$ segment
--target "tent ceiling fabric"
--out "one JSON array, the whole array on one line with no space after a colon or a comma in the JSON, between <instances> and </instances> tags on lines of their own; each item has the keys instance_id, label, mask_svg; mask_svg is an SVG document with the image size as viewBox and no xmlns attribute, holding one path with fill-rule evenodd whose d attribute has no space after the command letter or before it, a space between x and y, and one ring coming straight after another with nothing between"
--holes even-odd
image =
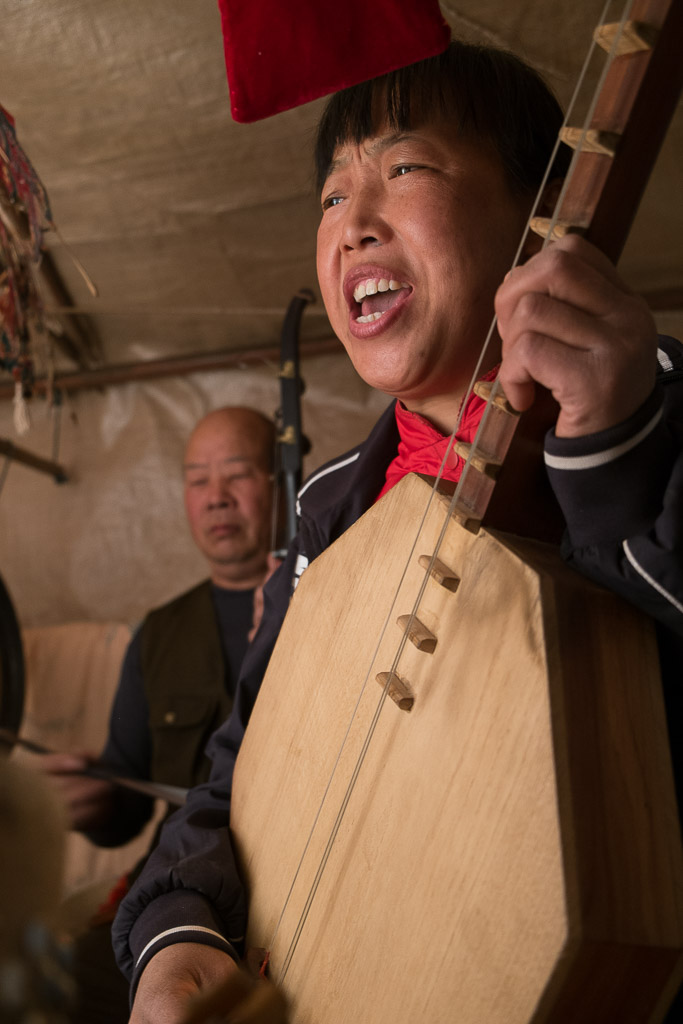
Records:
<instances>
[{"instance_id":1,"label":"tent ceiling fabric","mask_svg":"<svg viewBox=\"0 0 683 1024\"><path fill-rule=\"evenodd\" d=\"M312 192L310 153L313 127L324 100L246 126L231 121L217 0L59 0L0 0L0 102L16 117L18 137L47 188L57 226L99 287L99 299L91 298L58 237L48 236L48 245L77 306L91 313L103 341L104 360L114 362L228 348L272 346L279 337L282 315L293 293L302 286L316 287L314 244L319 209ZM442 0L442 11L457 35L507 46L537 65L565 104L601 8L601 0L576 0L571 4L548 4L547 0L522 0L514 5L498 0ZM683 208L683 127L679 109L621 264L626 279L638 291L682 288ZM331 333L320 302L303 315L302 340L328 337Z\"/></svg>"}]
</instances>

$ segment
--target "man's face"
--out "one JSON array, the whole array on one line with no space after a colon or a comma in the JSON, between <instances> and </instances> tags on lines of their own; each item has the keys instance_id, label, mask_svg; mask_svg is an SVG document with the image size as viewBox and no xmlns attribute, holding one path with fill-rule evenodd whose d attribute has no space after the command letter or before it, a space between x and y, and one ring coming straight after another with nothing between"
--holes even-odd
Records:
<instances>
[{"instance_id":1,"label":"man's face","mask_svg":"<svg viewBox=\"0 0 683 1024\"><path fill-rule=\"evenodd\" d=\"M323 211L318 234L317 267L322 294L331 323L359 374L373 386L404 401L408 407L431 418L437 425L450 430L492 318L494 293L512 263L526 220L529 202L511 195L498 156L483 144L456 137L453 129L436 122L402 134L388 128L359 144L349 143L339 148L321 195ZM498 362L500 350L497 335L484 370Z\"/></svg>"},{"instance_id":2,"label":"man's face","mask_svg":"<svg viewBox=\"0 0 683 1024\"><path fill-rule=\"evenodd\" d=\"M184 492L186 512L193 538L212 568L212 576L216 582L235 587L253 585L252 578L263 571L269 543L272 490L271 477L265 464L265 456L253 432L243 422L232 419L229 414L214 413L197 427L188 444L184 464Z\"/></svg>"}]
</instances>

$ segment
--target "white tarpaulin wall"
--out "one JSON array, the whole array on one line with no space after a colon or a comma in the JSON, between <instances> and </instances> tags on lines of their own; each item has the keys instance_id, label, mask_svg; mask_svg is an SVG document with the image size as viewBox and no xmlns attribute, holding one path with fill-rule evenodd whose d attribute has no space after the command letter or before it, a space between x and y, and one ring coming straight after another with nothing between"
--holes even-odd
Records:
<instances>
[{"instance_id":1,"label":"white tarpaulin wall","mask_svg":"<svg viewBox=\"0 0 683 1024\"><path fill-rule=\"evenodd\" d=\"M72 395L62 409L60 460L69 474L69 482L59 485L52 478L13 462L0 495L0 570L24 627L82 620L137 622L150 607L165 601L205 576L205 564L193 545L183 512L181 466L184 443L195 422L206 412L223 404L247 404L271 416L280 403L276 367L207 373L146 383L135 383ZM303 408L304 430L314 443L306 465L312 468L365 437L388 399L364 386L344 356L322 356L305 362L303 369L307 388ZM19 439L13 431L11 402L0 403L0 437L8 437L46 458L52 457L52 425L43 402L35 404L30 433Z\"/></svg>"}]
</instances>

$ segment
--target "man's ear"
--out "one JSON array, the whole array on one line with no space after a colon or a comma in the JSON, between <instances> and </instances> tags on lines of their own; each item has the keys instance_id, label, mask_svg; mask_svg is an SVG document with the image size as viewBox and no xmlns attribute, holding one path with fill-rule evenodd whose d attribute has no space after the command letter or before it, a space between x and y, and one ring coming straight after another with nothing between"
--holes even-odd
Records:
<instances>
[{"instance_id":1,"label":"man's ear","mask_svg":"<svg viewBox=\"0 0 683 1024\"><path fill-rule=\"evenodd\" d=\"M542 217L552 217L556 207L564 181L564 178L555 178L546 183L534 215ZM543 238L530 229L527 232L522 251L521 262L524 262L540 250L543 244Z\"/></svg>"}]
</instances>

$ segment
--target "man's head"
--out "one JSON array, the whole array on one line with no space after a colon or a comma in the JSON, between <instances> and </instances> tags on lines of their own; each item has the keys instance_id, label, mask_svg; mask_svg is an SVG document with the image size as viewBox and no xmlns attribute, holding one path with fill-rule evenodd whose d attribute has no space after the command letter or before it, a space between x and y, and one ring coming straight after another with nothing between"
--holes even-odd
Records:
<instances>
[{"instance_id":1,"label":"man's head","mask_svg":"<svg viewBox=\"0 0 683 1024\"><path fill-rule=\"evenodd\" d=\"M321 122L316 152L323 210L318 235L318 275L327 311L357 370L365 380L450 430L492 318L494 293L512 263L562 119L558 105L537 74L511 54L454 43L446 53L335 95L330 101ZM499 360L499 338L494 334L484 370ZM562 155L555 170L561 173Z\"/></svg>"},{"instance_id":2,"label":"man's head","mask_svg":"<svg viewBox=\"0 0 683 1024\"><path fill-rule=\"evenodd\" d=\"M198 423L188 440L183 463L185 507L193 539L209 564L213 582L230 589L246 589L259 584L265 573L271 526L272 492L272 467L274 447L274 427L272 422L256 410L240 407L228 407L212 411Z\"/></svg>"}]
</instances>

